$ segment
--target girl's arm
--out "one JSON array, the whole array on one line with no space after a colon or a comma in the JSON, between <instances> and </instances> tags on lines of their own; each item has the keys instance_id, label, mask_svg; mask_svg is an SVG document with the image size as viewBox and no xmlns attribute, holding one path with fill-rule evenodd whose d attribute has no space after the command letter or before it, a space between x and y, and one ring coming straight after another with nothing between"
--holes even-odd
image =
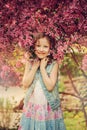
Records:
<instances>
[{"instance_id":1,"label":"girl's arm","mask_svg":"<svg viewBox=\"0 0 87 130\"><path fill-rule=\"evenodd\" d=\"M43 81L48 91L52 91L54 89L58 76L58 67L59 69L58 64L56 61L55 63L50 74L50 76L48 76L48 75L45 68L47 63L47 60L45 59L44 58L40 66L41 73Z\"/></svg>"},{"instance_id":2,"label":"girl's arm","mask_svg":"<svg viewBox=\"0 0 87 130\"><path fill-rule=\"evenodd\" d=\"M31 61L26 61L25 68L25 70L22 82L24 88L28 88L31 84L34 79L34 77L38 68L40 63L38 62L40 61L35 61L37 60L33 61L32 67L31 65Z\"/></svg>"}]
</instances>

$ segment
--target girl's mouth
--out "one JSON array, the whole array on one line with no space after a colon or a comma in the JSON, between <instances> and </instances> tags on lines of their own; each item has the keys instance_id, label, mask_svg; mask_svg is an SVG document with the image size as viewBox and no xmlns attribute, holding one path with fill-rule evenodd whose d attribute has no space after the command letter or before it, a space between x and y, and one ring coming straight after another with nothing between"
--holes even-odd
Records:
<instances>
[{"instance_id":1,"label":"girl's mouth","mask_svg":"<svg viewBox=\"0 0 87 130\"><path fill-rule=\"evenodd\" d=\"M37 52L37 53L42 55L46 53L43 52Z\"/></svg>"}]
</instances>

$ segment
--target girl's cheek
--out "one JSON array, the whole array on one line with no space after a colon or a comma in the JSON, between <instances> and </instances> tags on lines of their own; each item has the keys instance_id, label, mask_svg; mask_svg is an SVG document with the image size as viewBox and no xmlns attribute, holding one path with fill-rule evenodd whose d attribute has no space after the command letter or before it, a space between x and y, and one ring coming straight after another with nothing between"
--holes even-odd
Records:
<instances>
[{"instance_id":1,"label":"girl's cheek","mask_svg":"<svg viewBox=\"0 0 87 130\"><path fill-rule=\"evenodd\" d=\"M40 50L40 48L38 47L36 47L36 50Z\"/></svg>"}]
</instances>

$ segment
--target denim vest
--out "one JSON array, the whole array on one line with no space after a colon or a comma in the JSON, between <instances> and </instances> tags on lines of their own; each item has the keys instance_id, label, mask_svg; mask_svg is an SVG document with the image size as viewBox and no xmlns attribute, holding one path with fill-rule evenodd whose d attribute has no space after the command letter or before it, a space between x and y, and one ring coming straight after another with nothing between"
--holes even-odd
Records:
<instances>
[{"instance_id":1,"label":"denim vest","mask_svg":"<svg viewBox=\"0 0 87 130\"><path fill-rule=\"evenodd\" d=\"M51 107L51 108L53 111L57 109L58 109L58 108L60 105L59 95L58 88L58 81L57 81L55 86L52 92L49 92L46 87L44 83L39 69L38 69L35 76L34 80L32 84L29 88L26 94L26 96L24 102L24 107L26 107L29 100L29 98L31 95L34 89L35 84L37 80L37 78L39 78L41 85L42 88L46 97L48 102ZM46 70L48 74L49 75L52 69L54 64L56 63L54 61L53 63L48 65L46 68Z\"/></svg>"}]
</instances>

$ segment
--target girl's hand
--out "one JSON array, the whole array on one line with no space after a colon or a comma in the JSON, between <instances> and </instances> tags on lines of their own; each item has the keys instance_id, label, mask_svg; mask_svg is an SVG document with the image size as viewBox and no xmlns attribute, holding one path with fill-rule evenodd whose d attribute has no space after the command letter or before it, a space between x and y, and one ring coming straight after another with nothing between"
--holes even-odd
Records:
<instances>
[{"instance_id":1,"label":"girl's hand","mask_svg":"<svg viewBox=\"0 0 87 130\"><path fill-rule=\"evenodd\" d=\"M24 57L26 61L28 61L31 55L28 51L24 53Z\"/></svg>"},{"instance_id":2,"label":"girl's hand","mask_svg":"<svg viewBox=\"0 0 87 130\"><path fill-rule=\"evenodd\" d=\"M37 70L38 69L40 65L40 61L37 59L35 59L32 64L32 68L36 69Z\"/></svg>"},{"instance_id":3,"label":"girl's hand","mask_svg":"<svg viewBox=\"0 0 87 130\"><path fill-rule=\"evenodd\" d=\"M48 62L48 58L46 57L42 59L40 64L40 68L45 68L46 67Z\"/></svg>"}]
</instances>

